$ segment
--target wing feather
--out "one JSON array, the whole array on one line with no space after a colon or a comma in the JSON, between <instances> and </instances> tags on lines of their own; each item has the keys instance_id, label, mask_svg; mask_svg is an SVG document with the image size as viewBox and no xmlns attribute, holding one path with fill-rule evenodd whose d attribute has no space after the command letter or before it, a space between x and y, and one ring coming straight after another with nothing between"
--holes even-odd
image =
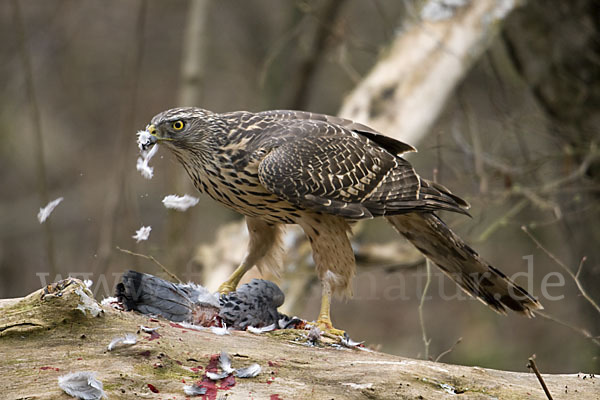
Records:
<instances>
[{"instance_id":1,"label":"wing feather","mask_svg":"<svg viewBox=\"0 0 600 400\"><path fill-rule=\"evenodd\" d=\"M342 126L336 125L326 120L308 121L302 118L278 125L278 131L270 132L271 137L279 138L259 165L258 172L261 183L267 190L300 207L356 219L418 211L426 211L444 209L463 212L457 197L440 191L427 181L421 180L407 161L382 147L365 136L355 134Z\"/></svg>"}]
</instances>

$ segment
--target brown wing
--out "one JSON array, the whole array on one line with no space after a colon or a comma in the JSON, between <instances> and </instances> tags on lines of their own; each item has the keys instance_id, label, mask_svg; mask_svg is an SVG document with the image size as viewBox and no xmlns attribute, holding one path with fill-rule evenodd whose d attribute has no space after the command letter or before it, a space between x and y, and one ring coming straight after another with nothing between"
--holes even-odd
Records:
<instances>
[{"instance_id":1,"label":"brown wing","mask_svg":"<svg viewBox=\"0 0 600 400\"><path fill-rule=\"evenodd\" d=\"M275 110L271 111L266 111L258 113L255 115L270 118L289 120L299 120L322 121L326 122L330 124L339 126L350 132L354 132L363 136L378 144L389 152L394 155L400 155L409 152L416 152L416 149L410 145L384 135L365 125L346 119L334 116L303 111L285 110Z\"/></svg>"},{"instance_id":2,"label":"brown wing","mask_svg":"<svg viewBox=\"0 0 600 400\"><path fill-rule=\"evenodd\" d=\"M427 182L421 180L407 161L391 153L369 138L327 121L297 120L283 125L279 128L282 132L268 132L274 136L282 139L259 164L259 179L265 188L296 205L320 211L356 219L418 211L449 210L464 213L462 202L458 202L456 197L438 189Z\"/></svg>"}]
</instances>

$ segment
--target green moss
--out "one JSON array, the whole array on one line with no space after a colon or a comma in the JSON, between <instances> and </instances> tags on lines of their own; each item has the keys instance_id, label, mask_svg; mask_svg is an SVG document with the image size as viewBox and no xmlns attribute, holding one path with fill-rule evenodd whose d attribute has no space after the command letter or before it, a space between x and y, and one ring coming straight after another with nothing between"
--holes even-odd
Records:
<instances>
[{"instance_id":1,"label":"green moss","mask_svg":"<svg viewBox=\"0 0 600 400\"><path fill-rule=\"evenodd\" d=\"M161 363L164 366L160 367L155 367L154 365L143 363L134 365L134 370L139 374L143 376L153 376L158 379L162 379L175 380L179 381L182 378L188 378L194 374L190 371L185 369L181 366L171 361L162 360Z\"/></svg>"}]
</instances>

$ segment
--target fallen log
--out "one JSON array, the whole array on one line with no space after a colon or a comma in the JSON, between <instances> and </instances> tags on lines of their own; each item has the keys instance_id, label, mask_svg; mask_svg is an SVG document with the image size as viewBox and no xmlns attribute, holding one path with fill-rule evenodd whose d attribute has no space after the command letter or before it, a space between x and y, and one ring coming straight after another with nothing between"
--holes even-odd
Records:
<instances>
[{"instance_id":1,"label":"fallen log","mask_svg":"<svg viewBox=\"0 0 600 400\"><path fill-rule=\"evenodd\" d=\"M346 348L333 342L312 344L307 340L307 331L279 330L258 335L242 331L232 331L220 337L208 329L199 331L162 319L151 318L134 312L125 312L97 303L83 282L69 278L39 290L24 298L0 300L0 385L3 399L66 399L71 398L58 387L58 377L72 372L95 371L109 399L154 398L184 399L183 385L202 381L211 362L223 349L229 353L236 368L258 363L263 369L257 377L248 379L232 378L213 382L205 397L215 399L226 394L228 399L447 399L460 395L462 399L547 399L534 373L521 373L446 364L400 357L357 348ZM595 399L600 391L600 384L594 376L580 373L565 375L541 375L554 398ZM130 333L136 336L137 344L107 350L107 346L113 338ZM152 332L139 327L158 328Z\"/></svg>"}]
</instances>

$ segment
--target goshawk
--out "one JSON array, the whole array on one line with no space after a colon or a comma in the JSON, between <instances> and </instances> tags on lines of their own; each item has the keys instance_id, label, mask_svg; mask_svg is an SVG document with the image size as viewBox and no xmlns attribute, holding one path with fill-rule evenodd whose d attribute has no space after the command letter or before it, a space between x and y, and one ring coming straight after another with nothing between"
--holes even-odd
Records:
<instances>
[{"instance_id":1,"label":"goshawk","mask_svg":"<svg viewBox=\"0 0 600 400\"><path fill-rule=\"evenodd\" d=\"M282 111L214 113L203 109L190 107L170 109L154 116L146 131L151 135L146 147L158 143L165 144L183 166L199 191L245 216L250 236L248 252L242 263L219 289L222 294L235 290L243 274L254 266L275 270L280 269L282 225L297 224L302 227L311 244L317 273L322 283L322 300L318 323L322 329L334 332L330 317L330 302L332 294L350 295L351 277L355 274L355 260L348 236L351 222L365 218L384 217L402 234L464 290L498 312L504 313L507 308L529 316L542 307L540 303L501 272L486 262L436 215L434 211L445 210L466 214L468 204L443 186L421 178L401 155L415 149L411 146L386 136L364 125L337 117L298 111Z\"/></svg>"}]
</instances>

